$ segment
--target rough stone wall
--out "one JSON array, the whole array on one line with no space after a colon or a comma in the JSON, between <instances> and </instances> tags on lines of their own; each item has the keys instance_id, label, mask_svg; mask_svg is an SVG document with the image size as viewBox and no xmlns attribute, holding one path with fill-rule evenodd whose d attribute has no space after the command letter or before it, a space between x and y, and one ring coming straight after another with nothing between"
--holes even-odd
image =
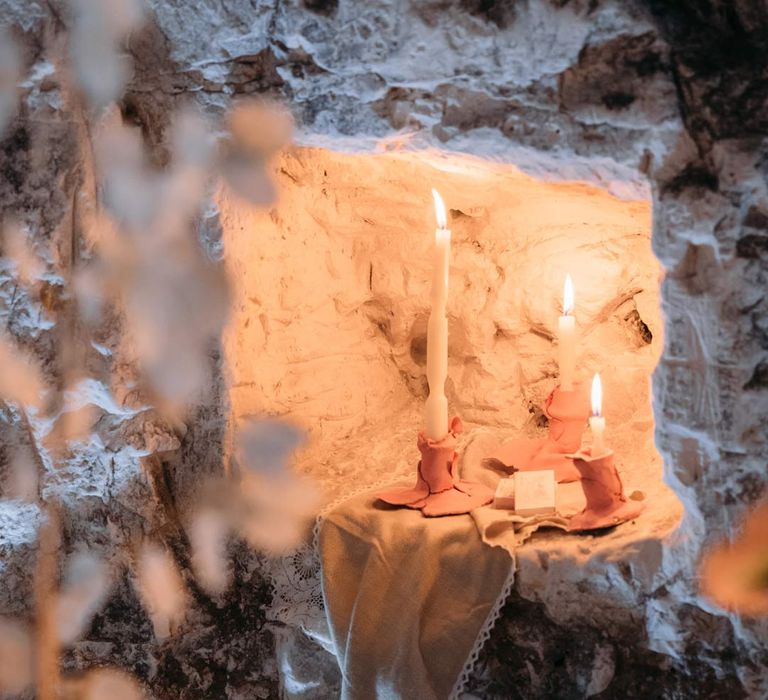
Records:
<instances>
[{"instance_id":1,"label":"rough stone wall","mask_svg":"<svg viewBox=\"0 0 768 700\"><path fill-rule=\"evenodd\" d=\"M653 249L668 271L661 293L668 341L654 379L658 444L666 459L666 477L684 504L686 514L678 544L682 561L695 562L703 547L720 538L732 536L748 508L765 495L766 476L765 396L761 376L765 355L763 296L757 292L765 283L765 265L753 244L766 233L760 214L765 206L766 69L768 58L765 28L768 17L764 4L712 2L700 7L686 3L674 14L653 7L663 37L673 46L670 57L684 128L680 150L660 159L650 172L655 185L656 220ZM697 599L689 598L669 616L687 631L670 648L717 660L739 676L748 695L766 693L764 625L722 616L710 618L694 608ZM732 645L737 653L731 661L721 647ZM682 569L695 577L694 566Z\"/></svg>"},{"instance_id":2,"label":"rough stone wall","mask_svg":"<svg viewBox=\"0 0 768 700\"><path fill-rule=\"evenodd\" d=\"M449 313L450 332L448 396L451 408L470 423L523 430L541 420L541 405L557 375L555 340L566 273L574 278L579 329L579 379L587 382L599 369L606 385L608 419L615 428L634 426L633 438L652 437L648 379L661 349L662 328L658 305L659 268L650 248L650 202L619 200L602 190L578 184L543 183L505 165L423 151L351 155L319 148L295 148L274 165L280 200L266 212L225 193L219 199L226 262L232 281L233 312L224 345L230 406L234 418L267 412L289 416L309 432L313 455L333 455L336 445L357 431L391 425L403 411L421 411L426 394L426 325L429 312L430 248L435 227L429 188L435 186L449 203L452 238Z\"/></svg>"},{"instance_id":3,"label":"rough stone wall","mask_svg":"<svg viewBox=\"0 0 768 700\"><path fill-rule=\"evenodd\" d=\"M127 42L137 69L121 106L124 118L140 126L156 164L167 162L165 131L171 109L188 100L216 113L238 95L268 94L285 98L294 110L305 144L361 150L383 139L400 147L437 146L513 163L542 179L583 180L634 198L650 182L653 192L653 249L667 272L661 291L665 345L654 379L656 441L664 459L664 476L686 508L680 530L663 544L654 591L640 600L630 626L610 628L611 616L598 616L590 625L548 600L532 602L533 590L522 581L489 645L473 689L481 697L641 697L643 687L630 684L641 672L662 697L760 697L766 693L764 626L721 613L698 596L694 576L700 550L711 540L732 534L746 508L764 493L768 443L762 419L768 399L765 287L768 216L765 161L768 12L759 0L613 1L529 2L294 0L287 2L153 0L149 24ZM28 72L19 115L0 141L0 207L29 224L40 246L51 241L50 280L40 302L17 296L8 277L0 279L3 324L42 360L48 377L55 380L58 337L70 319L62 281L82 250L75 234L78 206L91 195L87 118L61 89L67 14L62 2L0 0L0 22L14 26ZM199 599L200 616L178 643L156 644L126 590L118 590L68 663L114 661L130 665L147 679L158 697L272 697L278 682L261 606L269 598L255 560L242 554L243 582L222 609ZM206 434L220 440L222 414L203 406L182 445L185 461L161 479L143 472L131 450L90 449L71 456L49 485L69 507L67 541L101 542L115 556L137 531L175 532L168 498L150 496L162 485L181 502L196 470L216 469ZM26 611L37 507L2 503L2 611ZM127 415L102 401L103 427L121 444L134 433L144 442L157 433L145 416ZM118 319L86 354L95 377L115 372L115 362L99 350L119 346ZM29 440L22 418L9 409L2 413L4 443ZM589 639L593 655L568 646L575 637ZM227 687L225 668L247 669ZM184 538L170 539L183 560ZM216 245L216 216L206 229ZM227 653L198 654L213 645Z\"/></svg>"},{"instance_id":4,"label":"rough stone wall","mask_svg":"<svg viewBox=\"0 0 768 700\"><path fill-rule=\"evenodd\" d=\"M654 447L649 380L663 343L658 303L659 268L650 248L650 201L622 201L600 188L579 183L544 182L521 173L515 166L431 150L351 153L297 146L273 165L280 199L266 212L223 192L218 197L226 263L232 282L232 314L223 343L232 426L266 412L281 415L301 425L310 437L295 468L313 479L331 499L385 479L412 478L415 428L420 424L426 395L425 350L429 292L429 250L434 224L428 187L437 186L449 204L452 245L449 303L449 407L466 421L471 436L485 430L488 436L539 435L547 429L541 406L556 380L555 336L565 274L570 270L576 282L579 329L579 377L586 381L599 369L605 385L610 434L629 492L640 488L653 502L653 509L627 539L609 542L616 556L632 561L637 542L647 537L658 544L679 521L679 503L661 483L661 460ZM584 568L583 561L602 552L575 540L553 543L553 557L574 558L570 569L551 566L550 582L527 570L520 583L532 589L583 591L593 577L590 596L605 603L605 582L616 574L609 566ZM611 607L626 612L634 607L645 585L624 585ZM294 672L306 663L289 643L279 648ZM570 593L557 603L553 592L548 596L566 619L577 594ZM288 601L278 595L270 614L283 621ZM478 460L488 451L472 450ZM617 615L600 623L615 624Z\"/></svg>"}]
</instances>

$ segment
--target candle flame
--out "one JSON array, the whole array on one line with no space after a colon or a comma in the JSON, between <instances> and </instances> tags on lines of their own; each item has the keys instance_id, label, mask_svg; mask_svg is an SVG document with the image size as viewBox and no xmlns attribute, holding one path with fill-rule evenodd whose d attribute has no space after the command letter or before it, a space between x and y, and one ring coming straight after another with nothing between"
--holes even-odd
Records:
<instances>
[{"instance_id":1,"label":"candle flame","mask_svg":"<svg viewBox=\"0 0 768 700\"><path fill-rule=\"evenodd\" d=\"M574 290L571 275L567 274L564 282L563 301L563 315L567 316L573 314L574 304Z\"/></svg>"},{"instance_id":2,"label":"candle flame","mask_svg":"<svg viewBox=\"0 0 768 700\"><path fill-rule=\"evenodd\" d=\"M446 229L447 225L447 220L444 202L437 190L433 188L432 193L434 201L436 218L437 220L438 228L442 229Z\"/></svg>"},{"instance_id":3,"label":"candle flame","mask_svg":"<svg viewBox=\"0 0 768 700\"><path fill-rule=\"evenodd\" d=\"M594 416L602 416L602 386L600 377L598 373L596 373L593 378L591 390L591 402L592 412Z\"/></svg>"}]
</instances>

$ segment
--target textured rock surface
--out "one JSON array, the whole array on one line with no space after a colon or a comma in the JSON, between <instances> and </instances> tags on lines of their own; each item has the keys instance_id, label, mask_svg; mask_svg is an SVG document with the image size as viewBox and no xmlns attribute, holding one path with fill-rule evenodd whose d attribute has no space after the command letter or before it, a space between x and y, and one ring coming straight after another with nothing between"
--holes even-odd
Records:
<instances>
[{"instance_id":1,"label":"textured rock surface","mask_svg":"<svg viewBox=\"0 0 768 700\"><path fill-rule=\"evenodd\" d=\"M591 537L581 553L542 537L523 548L517 586L471 685L479 697L730 697L766 695L764 627L715 610L697 594L695 576L698 557L708 541L733 534L746 508L764 493L768 450L763 417L768 407L765 289L768 216L765 161L768 12L762 2L715 0L677 2L527 2L294 0L287 2L153 0L150 21L126 45L137 69L121 104L124 119L140 126L155 164L167 163L166 129L171 111L189 100L217 113L235 96L260 93L284 97L295 111L304 145L349 152L387 151L419 183L392 205L400 177L375 196L368 184L377 168L390 179L395 162L366 155L347 168L343 156L295 150L280 165L287 198L308 191L303 210L256 228L257 218L221 194L203 233L215 253L222 219L225 245L240 246L241 258L227 260L242 285L231 333L249 339L251 354L229 354L231 394L197 410L176 462L159 475L142 471L139 458L176 438L130 400L110 403L97 385L89 395L101 417L90 439L66 458L46 487L66 508L66 538L103 548L119 577L125 570L121 552L138 532L162 532L185 558L173 504L183 509L198 475L217 470L231 401L235 417L267 409L306 419L324 463L308 451L301 467L333 482L358 467L355 454L380 428L361 431L381 411L401 414L386 451L413 449L405 436L422 396L423 251L431 224L420 163L430 161L398 154L425 147L486 156L496 189L471 197L460 173L442 173L446 199L455 203L456 277L468 283L452 319L452 399L480 425L536 429L526 412L546 390L553 369L549 339L565 257L549 280L550 262L534 271L535 246L521 247L522 261L505 249L501 211L514 218L548 191L504 163L543 181L582 180L632 202L653 190L653 250L667 272L661 290L665 342L653 383L656 442L664 460L664 477L686 509L680 527L672 536L662 527L631 555L604 539ZM56 351L71 316L62 281L86 249L77 234L80 209L92 195L90 144L83 116L61 88L67 13L59 2L0 0L0 16L21 42L26 75L19 114L0 141L0 208L28 225L39 248L48 247L50 273L40 302L17 292L9 275L0 269L2 323L41 359L49 380L60 376ZM129 585L121 586L67 663L82 665L110 660L138 669L158 697L273 697L277 681L271 636L263 626L268 593L256 559L241 552L241 582L217 608L196 593L197 613L177 642L156 643ZM654 347L636 347L645 323L658 343L652 268L633 258L605 282L611 293L584 298L584 323L595 322L585 367L602 365L597 338L619 345L640 374L653 365ZM2 503L2 601L3 612L26 612L37 507ZM83 353L90 372L122 397L131 375L119 358L120 321L115 318ZM627 396L618 425L646 422L640 454L653 454L640 377L608 387ZM39 429L8 409L1 414L3 447L41 438ZM578 227L572 219L558 224L555 252L573 235L594 248L606 239L606 228ZM619 206L628 231L648 232L647 206ZM601 304L626 292L637 263L643 289L600 316ZM519 296L512 270L548 287L544 296ZM305 333L342 355L303 356L299 342ZM344 394L350 376L376 388L377 399ZM304 286L303 265L324 280L322 293ZM319 391L307 392L299 377L310 371ZM414 267L413 279L404 281L404 260ZM522 219L513 232L535 235ZM344 199L329 188L347 185ZM619 246L612 255L641 252Z\"/></svg>"},{"instance_id":2,"label":"textured rock surface","mask_svg":"<svg viewBox=\"0 0 768 700\"><path fill-rule=\"evenodd\" d=\"M425 372L431 243L434 225L428 188L437 187L451 207L452 249L449 309L450 332L448 396L451 408L471 424L535 434L547 422L540 407L557 379L555 338L565 275L571 271L577 292L580 379L588 382L599 369L606 384L606 409L614 447L627 455L639 486L660 481L660 461L653 448L648 379L660 351L662 331L658 308L658 265L650 250L650 214L648 201L620 201L601 190L582 185L544 184L508 166L431 152L352 155L314 148L297 148L274 166L282 198L268 213L222 193L219 204L226 260L232 281L233 315L224 342L232 422L268 411L289 416L307 430L311 438L301 465L331 490L348 480L366 483L379 479L414 454L391 452L388 466L339 459L339 445L401 425L403 415L419 415L427 392ZM329 475L326 460L336 462Z\"/></svg>"}]
</instances>

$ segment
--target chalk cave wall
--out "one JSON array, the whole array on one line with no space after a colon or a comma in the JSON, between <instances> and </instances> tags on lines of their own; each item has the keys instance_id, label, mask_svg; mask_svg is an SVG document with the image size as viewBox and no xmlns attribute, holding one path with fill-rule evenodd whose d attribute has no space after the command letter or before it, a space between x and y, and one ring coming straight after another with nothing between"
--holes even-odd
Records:
<instances>
[{"instance_id":1,"label":"chalk cave wall","mask_svg":"<svg viewBox=\"0 0 768 700\"><path fill-rule=\"evenodd\" d=\"M232 426L264 412L281 414L300 424L310 437L299 464L329 491L372 483L411 465L408 459L427 393L425 373L431 254L434 225L428 184L436 186L451 203L452 251L448 393L451 409L469 425L533 433L546 422L540 406L556 381L556 350L553 344L566 274L570 273L578 290L577 312L582 326L579 357L580 377L586 381L599 369L610 395L614 445L624 437L630 452L641 460L649 481L660 481L660 461L654 452L649 380L661 347L662 331L658 299L659 267L650 247L650 203L645 200L620 200L601 189L580 184L550 183L524 175L510 165L432 151L356 154L297 146L273 165L281 197L268 211L243 204L237 197L222 195L219 205L227 263L232 281L232 315L223 343Z\"/></svg>"},{"instance_id":2,"label":"chalk cave wall","mask_svg":"<svg viewBox=\"0 0 768 700\"><path fill-rule=\"evenodd\" d=\"M746 509L764 494L768 448L763 420L768 394L765 285L768 220L766 173L768 11L760 2L653 2L393 2L204 2L152 2L148 24L126 44L135 72L120 106L125 120L139 127L158 168L167 161L166 128L175 109L192 101L214 115L240 95L264 94L284 99L297 117L301 147L369 151L385 140L394 150L428 148L484 156L495 163L512 163L538 182L582 181L624 201L641 200L650 184L653 200L653 249L666 274L660 287L664 342L653 383L656 444L664 460L664 477L684 506L683 523L662 551L656 586L630 618L596 609L590 620L571 618L521 589L514 592L478 667L470 689L479 697L648 697L753 697L765 694L765 633L760 624L729 617L700 598L695 587L696 558L707 543L733 533ZM178 519L199 476L220 470L233 415L280 407L281 393L263 404L244 384L278 379L243 375L224 388L238 370L223 360L233 338L225 335L223 347L211 352L218 383L190 416L183 440L149 412L127 418L104 411L100 434L166 455L154 472L143 468L129 450L106 451L95 441L83 445L47 482L63 504L68 547L84 541L108 555L115 572L125 572L124 548L139 534L161 532L184 563L185 540ZM216 604L199 592L183 633L160 644L123 574L106 607L65 661L72 668L109 662L133 668L159 697L278 697L279 683L273 648L276 627L265 618L270 594L257 554L236 551L235 587ZM52 241L61 278L78 260L78 212L94 201L88 123L96 117L72 110L62 89L67 11L61 2L0 0L0 15L22 43L28 72L19 113L0 141L0 208L28 223L41 243ZM0 605L4 614L28 614L38 508L5 500L0 506ZM54 276L42 308L15 294L8 274L2 272L2 320L23 345L34 350L51 378L56 376L57 329L70 320L72 308ZM227 264L227 239L235 228L225 195L218 195L201 225L201 244ZM117 357L86 351L86 366L117 390L133 376ZM422 386L415 371L411 378L389 375L387 389L412 413ZM375 303L362 310L376 355L387 352L387 325ZM308 425L319 440L359 429L351 412L340 421ZM20 415L4 406L3 452L25 436ZM121 345L119 317L106 323L95 340L106 349ZM414 231L429 233L429 211L410 214ZM333 677L328 675L318 697L333 697ZM262 243L256 228L249 231L254 257ZM346 271L364 286L367 269ZM501 419L488 412L473 419L491 424ZM302 405L303 397L287 395L286 406ZM456 333L459 344L480 337ZM266 324L279 323L265 306ZM546 303L557 294L555 278ZM424 311L411 306L413 321Z\"/></svg>"}]
</instances>

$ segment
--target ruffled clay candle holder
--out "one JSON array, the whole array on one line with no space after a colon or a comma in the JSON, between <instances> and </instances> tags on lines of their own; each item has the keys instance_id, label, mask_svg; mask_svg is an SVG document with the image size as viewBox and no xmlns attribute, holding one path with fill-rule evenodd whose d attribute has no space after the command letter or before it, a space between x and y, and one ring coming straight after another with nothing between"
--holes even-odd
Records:
<instances>
[{"instance_id":1,"label":"ruffled clay candle holder","mask_svg":"<svg viewBox=\"0 0 768 700\"><path fill-rule=\"evenodd\" d=\"M589 399L581 387L577 385L573 391L564 391L557 386L548 396L544 403L543 409L549 420L549 437L535 439L519 438L504 443L491 457L511 469L525 471L554 469L557 482L562 483L577 481L580 477L579 470L574 466L572 454L580 448L583 430L590 413Z\"/></svg>"},{"instance_id":2,"label":"ruffled clay candle holder","mask_svg":"<svg viewBox=\"0 0 768 700\"><path fill-rule=\"evenodd\" d=\"M412 487L403 487L391 488L378 493L378 498L389 504L421 510L424 515L430 517L463 514L492 501L495 493L480 483L459 479L457 472L456 436L463 431L462 421L456 416L452 421L449 432L441 441L435 441L427 438L422 431L418 434L417 445L422 457L418 464L416 484Z\"/></svg>"},{"instance_id":3,"label":"ruffled clay candle holder","mask_svg":"<svg viewBox=\"0 0 768 700\"><path fill-rule=\"evenodd\" d=\"M586 507L582 512L572 517L568 525L568 531L583 531L611 527L637 517L643 509L644 505L633 501L628 501L624 494L622 483L614 462L613 451L607 450L593 458L590 451L582 451L573 455L573 462L581 477L581 483L586 499Z\"/></svg>"}]
</instances>

